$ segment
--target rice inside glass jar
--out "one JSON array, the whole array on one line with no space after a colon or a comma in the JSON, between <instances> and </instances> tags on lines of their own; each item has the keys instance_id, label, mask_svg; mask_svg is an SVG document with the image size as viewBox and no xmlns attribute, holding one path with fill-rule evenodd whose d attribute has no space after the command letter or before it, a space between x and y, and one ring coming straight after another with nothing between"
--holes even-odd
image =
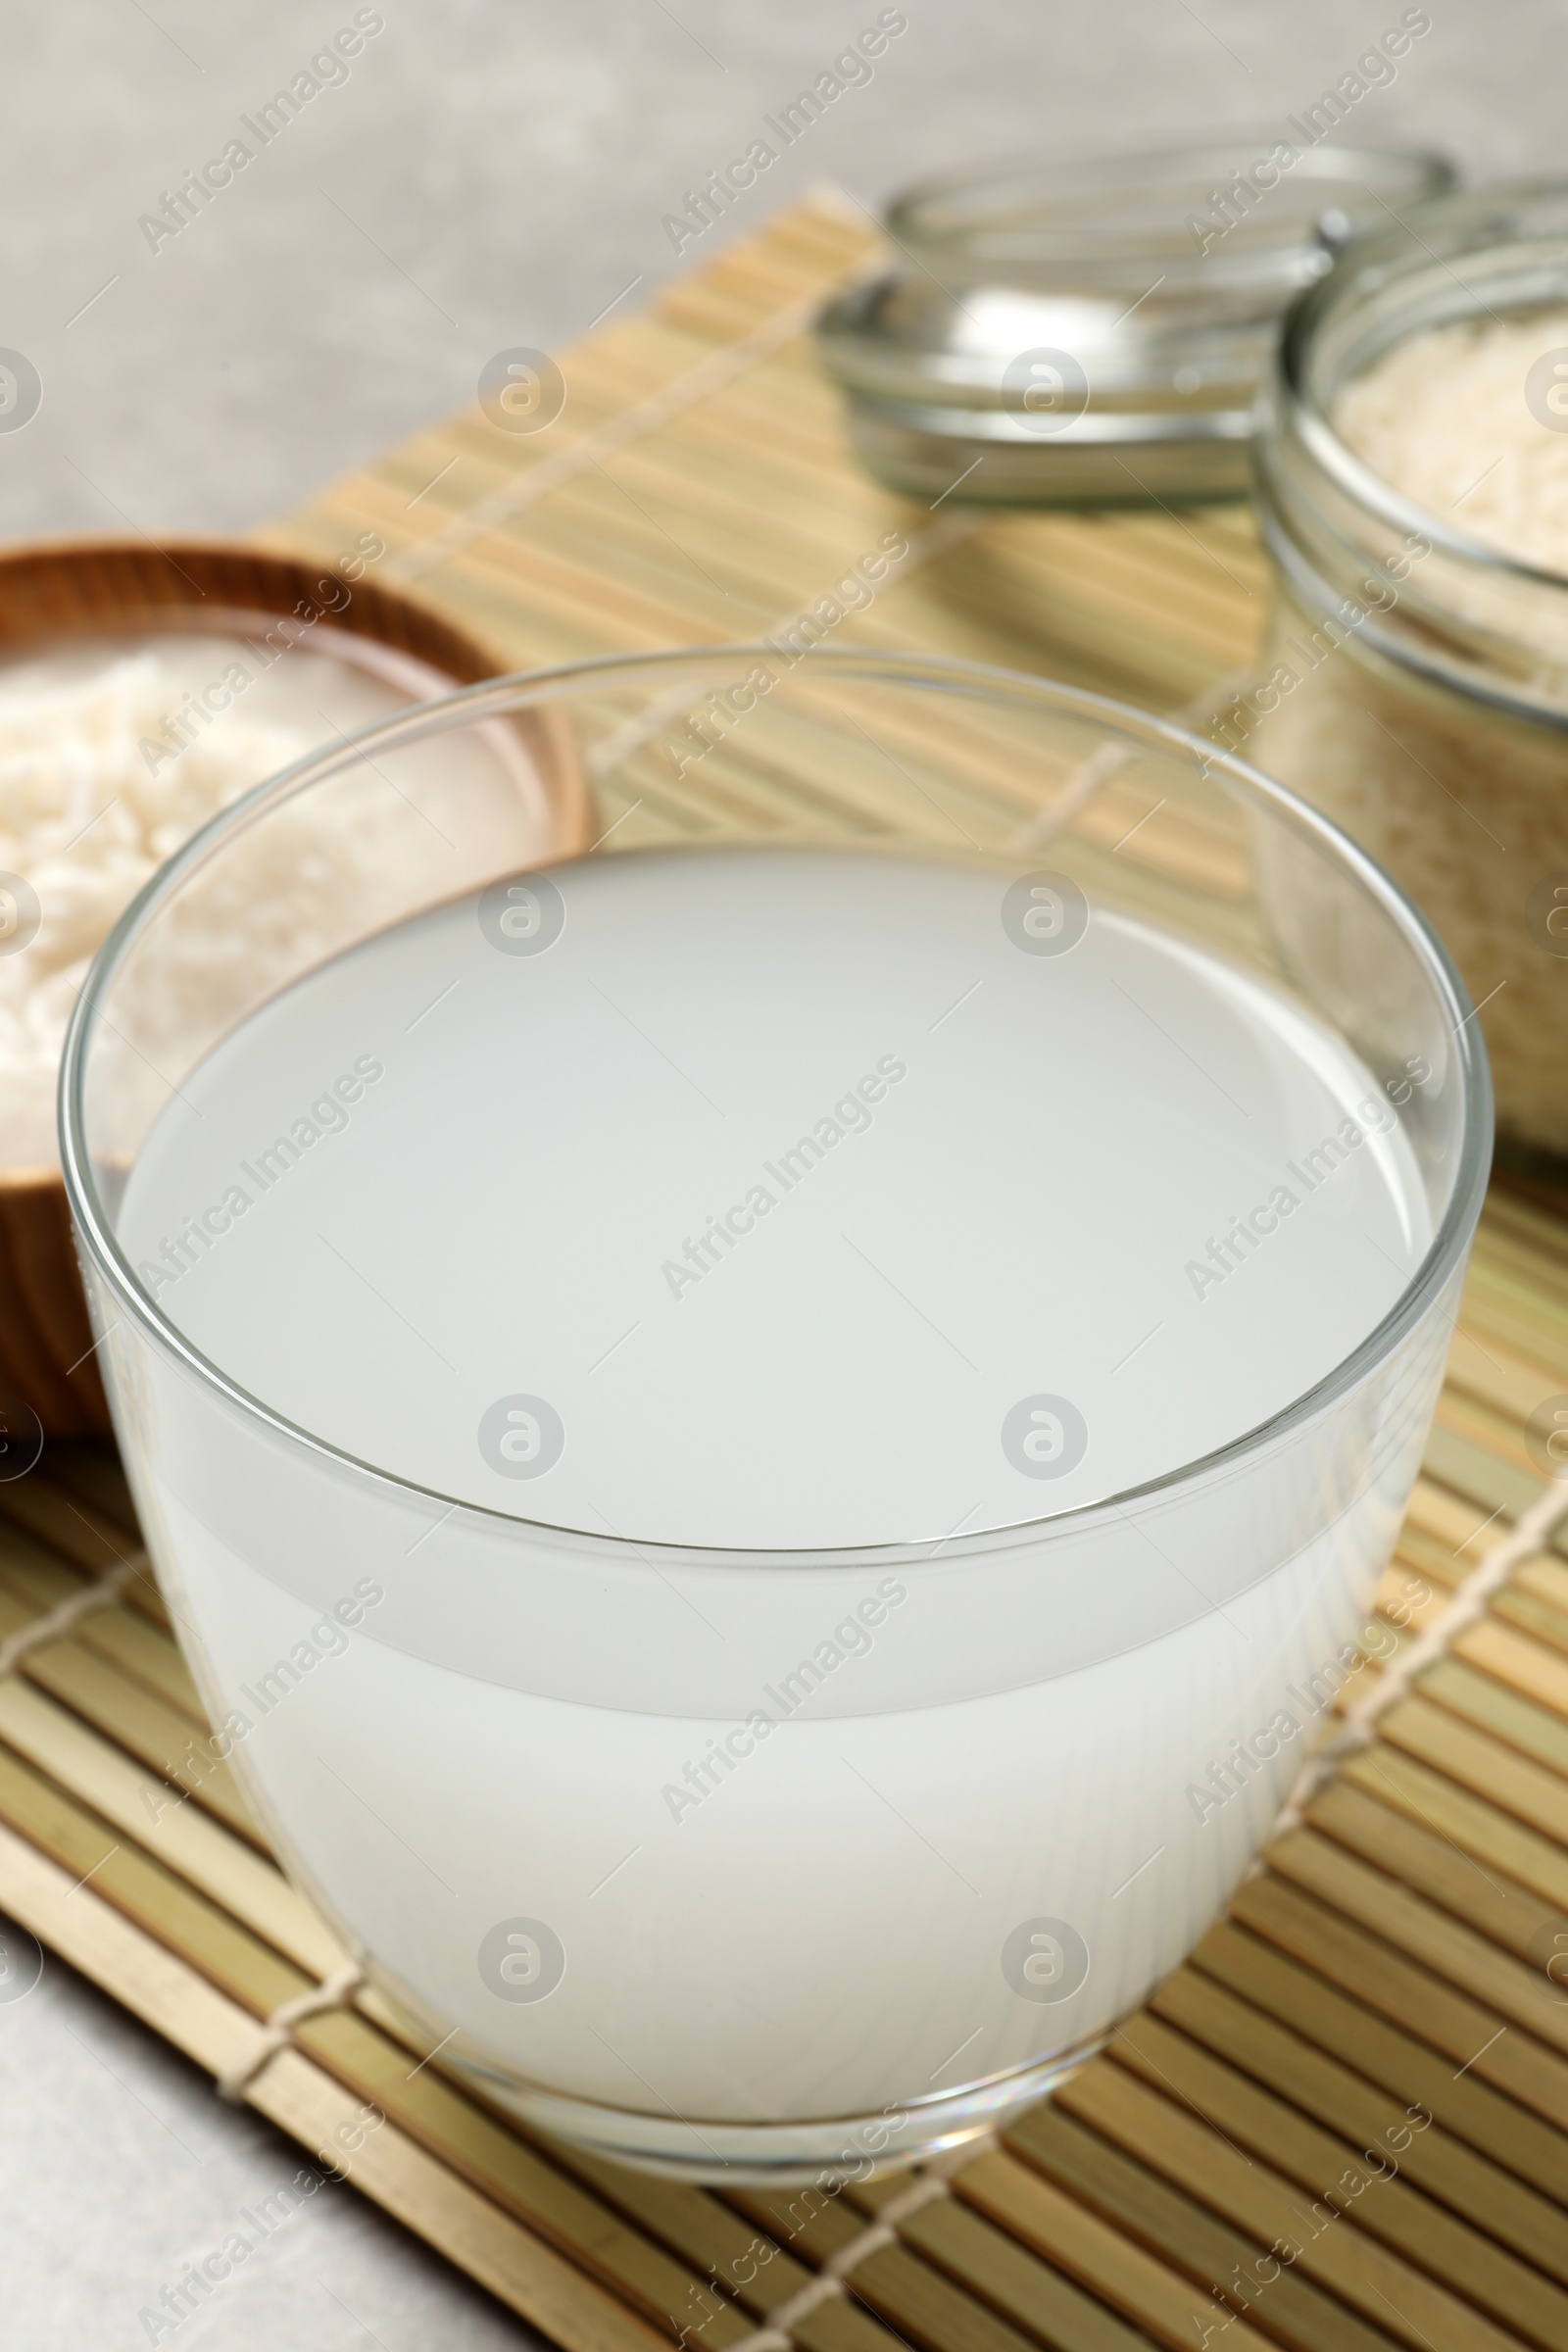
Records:
<instances>
[{"instance_id":1,"label":"rice inside glass jar","mask_svg":"<svg viewBox=\"0 0 1568 2352\"><path fill-rule=\"evenodd\" d=\"M1416 207L1397 229L1352 248L1289 316L1257 448L1259 513L1279 583L1258 680L1218 712L1213 731L1341 822L1424 906L1461 968L1485 1031L1495 1079L1500 1143L1515 1160L1568 1160L1568 184L1546 183L1488 189ZM1309 909L1281 909L1282 923L1310 921Z\"/></svg>"}]
</instances>

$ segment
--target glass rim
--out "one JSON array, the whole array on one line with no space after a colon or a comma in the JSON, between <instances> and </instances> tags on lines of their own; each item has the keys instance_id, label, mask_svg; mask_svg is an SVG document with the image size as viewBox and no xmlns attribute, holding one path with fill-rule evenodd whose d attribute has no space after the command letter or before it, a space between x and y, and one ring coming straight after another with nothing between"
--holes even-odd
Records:
<instances>
[{"instance_id":1,"label":"glass rim","mask_svg":"<svg viewBox=\"0 0 1568 2352\"><path fill-rule=\"evenodd\" d=\"M865 682L982 696L1101 725L1124 741L1175 752L1330 855L1383 907L1413 951L1448 1020L1464 1105L1451 1195L1428 1248L1390 1308L1341 1362L1260 1423L1154 1478L1095 1500L962 1536L822 1547L713 1546L602 1534L467 1500L371 1463L307 1429L250 1393L193 1345L146 1291L120 1246L94 1177L85 1127L86 1057L102 1004L131 947L188 878L258 818L361 760L453 729L567 698L612 681L673 679L731 663L778 661L778 649L762 639L597 658L489 679L376 721L265 779L201 826L141 887L103 941L77 996L63 1050L57 1098L62 1172L73 1224L97 1276L156 1348L235 1410L358 1480L501 1528L590 1546L597 1552L714 1566L836 1566L859 1560L914 1567L940 1553L993 1549L1125 1515L1128 1506L1182 1490L1257 1454L1352 1390L1423 1318L1463 1257L1480 1211L1492 1161L1491 1084L1486 1055L1471 1033L1475 1011L1457 968L1420 907L1343 830L1283 785L1171 721L1086 689L994 665L887 648L812 648L811 663Z\"/></svg>"},{"instance_id":2,"label":"glass rim","mask_svg":"<svg viewBox=\"0 0 1568 2352\"><path fill-rule=\"evenodd\" d=\"M1358 283L1371 271L1370 291L1381 291L1390 283L1389 264L1408 257L1415 242L1414 270L1441 260L1406 221L1350 244L1326 274L1297 297L1285 315L1258 447L1266 455L1271 437L1267 409L1275 408L1274 429L1294 430L1310 458L1344 494L1392 528L1419 531L1446 558L1482 571L1568 597L1568 572L1553 571L1516 558L1452 526L1404 495L1361 460L1340 436L1307 374L1315 340L1338 306L1354 299ZM1433 196L1411 209L1416 223L1431 228L1507 209L1519 214L1532 200L1552 199L1563 205L1568 227L1568 178L1542 176ZM1473 249L1477 257L1498 255L1533 242L1521 226L1518 236ZM1457 316L1479 316L1487 304L1477 295L1472 313Z\"/></svg>"}]
</instances>

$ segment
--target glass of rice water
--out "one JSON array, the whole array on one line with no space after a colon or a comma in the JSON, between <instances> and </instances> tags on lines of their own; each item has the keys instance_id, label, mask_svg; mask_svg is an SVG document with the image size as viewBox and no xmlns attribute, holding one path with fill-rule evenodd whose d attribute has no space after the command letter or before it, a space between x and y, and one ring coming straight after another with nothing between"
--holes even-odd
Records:
<instances>
[{"instance_id":1,"label":"glass of rice water","mask_svg":"<svg viewBox=\"0 0 1568 2352\"><path fill-rule=\"evenodd\" d=\"M1250 1861L1348 1676L1419 1463L1490 1155L1489 1077L1461 985L1418 911L1335 827L1284 791L1155 719L1057 685L957 663L777 645L598 662L478 687L381 724L253 792L161 869L104 947L80 1000L62 1076L64 1161L121 1442L146 1532L223 1756L287 1868L440 2060L535 2126L625 2162L697 2180L789 2180L911 2158L994 2127L1089 2054L1199 1937ZM593 780L603 838L576 861L526 871L491 798L423 808L433 743L463 750L514 723ZM290 914L298 878L365 803L368 779L387 814L327 917Z\"/></svg>"}]
</instances>

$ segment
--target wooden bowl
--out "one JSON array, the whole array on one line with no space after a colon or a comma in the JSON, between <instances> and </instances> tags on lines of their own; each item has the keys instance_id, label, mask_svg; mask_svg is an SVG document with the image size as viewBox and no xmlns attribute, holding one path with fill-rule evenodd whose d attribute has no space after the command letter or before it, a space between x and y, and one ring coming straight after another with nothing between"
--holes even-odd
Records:
<instances>
[{"instance_id":1,"label":"wooden bowl","mask_svg":"<svg viewBox=\"0 0 1568 2352\"><path fill-rule=\"evenodd\" d=\"M61 649L70 639L170 628L181 632L220 625L223 616L318 617L308 625L312 650L331 652L333 635L345 633L439 675L408 686L411 694L477 683L509 667L478 640L416 603L374 583L364 547L332 563L308 564L236 545L174 543L160 550L140 541L70 542L32 546L0 556L0 659ZM58 1171L0 1169L0 1451L14 1439L24 1446L32 1415L50 1438L108 1434L111 1426L74 1253L63 1183ZM549 713L522 713L515 718L546 790L554 825L548 855L566 857L587 848L593 836L592 795L566 735Z\"/></svg>"}]
</instances>

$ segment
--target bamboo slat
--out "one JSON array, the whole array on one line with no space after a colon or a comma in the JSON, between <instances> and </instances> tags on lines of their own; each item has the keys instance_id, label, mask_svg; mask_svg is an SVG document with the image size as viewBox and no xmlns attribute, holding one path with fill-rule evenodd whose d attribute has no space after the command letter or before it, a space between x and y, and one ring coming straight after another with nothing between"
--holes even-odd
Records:
<instances>
[{"instance_id":1,"label":"bamboo slat","mask_svg":"<svg viewBox=\"0 0 1568 2352\"><path fill-rule=\"evenodd\" d=\"M1210 2209L1164 2180L1058 2107L1044 2104L1013 2136L1014 2147L1055 2185L1196 2281L1237 2279L1267 2251L1265 2246L1219 2220ZM1386 2352L1390 2339L1294 2270L1283 2269L1271 2284L1269 2318L1280 2339L1306 2352Z\"/></svg>"},{"instance_id":2,"label":"bamboo slat","mask_svg":"<svg viewBox=\"0 0 1568 2352\"><path fill-rule=\"evenodd\" d=\"M1560 2282L1568 2278L1568 2240L1561 2209L1456 2142L1435 2120L1411 2137L1407 2119L1409 2104L1365 2085L1350 2070L1310 2051L1293 2032L1265 2018L1193 1970L1182 1970L1171 1979L1150 2004L1152 2012L1332 2128L1353 2150L1374 2147L1392 2132L1403 2137L1403 2179L1450 2208L1453 2216L1471 2215L1484 2230ZM1554 2324L1568 2319L1568 2302L1553 2296ZM1490 2253L1484 2239L1471 2249L1473 2259L1485 2265ZM1455 2219L1451 2227L1463 2232L1466 2223Z\"/></svg>"},{"instance_id":3,"label":"bamboo slat","mask_svg":"<svg viewBox=\"0 0 1568 2352\"><path fill-rule=\"evenodd\" d=\"M1528 2340L1494 2321L1428 2272L1422 2261L1371 2234L1361 2201L1349 2209L1330 2192L1348 2198L1343 2176L1354 2166L1336 2163L1322 2180L1302 2180L1240 2149L1202 2111L1141 2081L1128 2067L1096 2060L1057 2094L1066 2110L1195 2193L1267 2248L1294 2249L1291 2265L1406 2344L1430 2343L1436 2352L1488 2352ZM1246 2277L1259 2327L1265 2325L1272 2276L1259 2276L1255 2263ZM1375 2182L1363 2197L1398 2184ZM1273 2269L1286 2267L1276 2252ZM1353 2214L1351 2228L1339 2226Z\"/></svg>"},{"instance_id":4,"label":"bamboo slat","mask_svg":"<svg viewBox=\"0 0 1568 2352\"><path fill-rule=\"evenodd\" d=\"M1540 2189L1559 2206L1568 2207L1568 2145L1511 2100L1494 2092L1475 2070L1460 2071L1449 2058L1400 2026L1390 2025L1309 1969L1240 1926L1234 1918L1218 1924L1197 1948L1192 1964L1351 2069L1359 2081L1425 2107L1441 2125Z\"/></svg>"},{"instance_id":5,"label":"bamboo slat","mask_svg":"<svg viewBox=\"0 0 1568 2352\"><path fill-rule=\"evenodd\" d=\"M1568 1927L1568 1539L1554 1536L1380 1720L1375 1740L1312 1799L1190 1959L1054 2099L963 2162L807 2192L697 2189L629 2173L518 2129L445 2072L409 2024L372 1991L308 2019L250 2081L244 2096L568 2352L728 2351L772 2327L759 2352L1131 2352L1136 2345L1310 2352L1568 2350L1568 2013L1531 1956L1542 1934ZM803 331L814 302L874 251L864 216L828 200L786 215L561 359L569 398L547 434L504 436L472 409L428 428L260 536L279 553L324 560L369 528L386 540L385 578L525 665L778 628L892 531L910 551L835 634L1040 669L1166 710L1200 702L1247 666L1267 605L1266 569L1245 506L1172 514L989 514L906 506L856 470ZM227 1775L202 1759L200 1703L108 1451L68 1446L0 1491L0 1643L122 1568L119 1593L0 1674L0 1905L215 2076L255 2062L270 2012L343 1964L338 1943L268 1855ZM1494 1190L1478 1239L1432 1446L1377 1604L1385 1638L1338 1694L1341 1711L1387 1671L1543 1492L1521 1433L1534 1407L1568 1385L1568 1221L1540 1190ZM744 747L674 783L659 775L617 838L799 820L802 785ZM937 711L919 737L889 740L949 822L994 832L1037 806L1000 735L981 773ZM1221 836L1157 819L1122 855L1226 907L1237 882ZM862 837L888 821L874 785L850 790L825 751L814 782L816 818ZM1105 787L1103 853L1145 810L1132 773Z\"/></svg>"}]
</instances>

